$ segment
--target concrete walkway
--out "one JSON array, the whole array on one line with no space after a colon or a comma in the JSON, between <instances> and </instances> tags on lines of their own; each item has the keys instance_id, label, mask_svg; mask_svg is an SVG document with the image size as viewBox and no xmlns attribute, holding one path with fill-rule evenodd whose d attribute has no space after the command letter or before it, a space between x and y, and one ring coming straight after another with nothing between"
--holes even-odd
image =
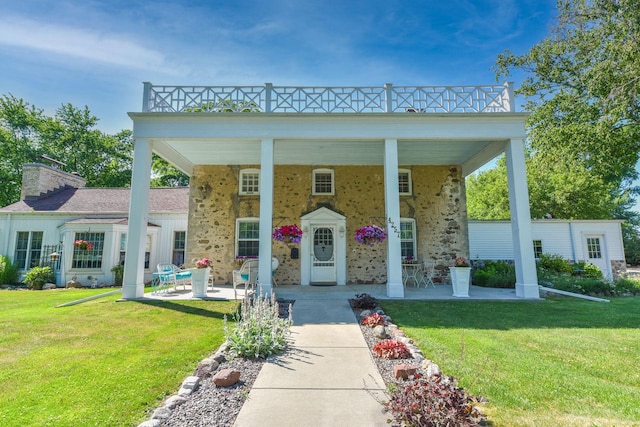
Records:
<instances>
[{"instance_id":1,"label":"concrete walkway","mask_svg":"<svg viewBox=\"0 0 640 427\"><path fill-rule=\"evenodd\" d=\"M385 385L373 361L359 326L346 298L334 299L298 299L293 306L294 325L291 329L291 349L285 354L268 360L260 372L242 409L237 418L235 425L239 427L274 426L387 426L388 416L382 412L383 406Z\"/></svg>"}]
</instances>

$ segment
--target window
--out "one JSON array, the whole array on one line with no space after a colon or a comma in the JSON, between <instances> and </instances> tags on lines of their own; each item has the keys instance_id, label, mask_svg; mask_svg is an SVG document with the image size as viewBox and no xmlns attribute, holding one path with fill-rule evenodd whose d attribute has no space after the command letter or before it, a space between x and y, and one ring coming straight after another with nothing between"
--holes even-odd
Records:
<instances>
[{"instance_id":1,"label":"window","mask_svg":"<svg viewBox=\"0 0 640 427\"><path fill-rule=\"evenodd\" d=\"M329 169L317 169L313 171L313 183L312 194L317 195L334 195L334 171Z\"/></svg>"},{"instance_id":2,"label":"window","mask_svg":"<svg viewBox=\"0 0 640 427\"><path fill-rule=\"evenodd\" d=\"M533 244L534 256L535 259L539 259L543 252L542 247L542 241L540 240L533 240Z\"/></svg>"},{"instance_id":3,"label":"window","mask_svg":"<svg viewBox=\"0 0 640 427\"><path fill-rule=\"evenodd\" d=\"M405 257L410 256L416 259L416 242L415 223L415 219L400 219L400 224L401 255L404 259Z\"/></svg>"},{"instance_id":4,"label":"window","mask_svg":"<svg viewBox=\"0 0 640 427\"><path fill-rule=\"evenodd\" d=\"M22 231L17 233L15 257L14 258L19 269L27 269L40 264L43 239L43 232L39 231L37 232L30 232Z\"/></svg>"},{"instance_id":5,"label":"window","mask_svg":"<svg viewBox=\"0 0 640 427\"><path fill-rule=\"evenodd\" d=\"M77 269L98 269L102 267L102 259L104 243L104 238L105 234L102 232L98 233L94 232L81 232L79 233L75 233L74 241L83 240L91 243L92 247L91 249L84 249L74 246L72 258L72 268Z\"/></svg>"},{"instance_id":6,"label":"window","mask_svg":"<svg viewBox=\"0 0 640 427\"><path fill-rule=\"evenodd\" d=\"M589 259L598 259L602 258L602 255L600 243L600 239L596 237L591 237L593 238L586 238L587 244L588 255Z\"/></svg>"},{"instance_id":7,"label":"window","mask_svg":"<svg viewBox=\"0 0 640 427\"><path fill-rule=\"evenodd\" d=\"M127 233L122 233L120 237L120 253L119 260L121 265L125 265L124 264L126 253L127 237ZM145 246L144 269L150 269L150 259L151 239L151 235L147 235L146 238Z\"/></svg>"},{"instance_id":8,"label":"window","mask_svg":"<svg viewBox=\"0 0 640 427\"><path fill-rule=\"evenodd\" d=\"M399 195L411 195L412 193L411 171L404 169L399 169L398 179L399 185Z\"/></svg>"},{"instance_id":9,"label":"window","mask_svg":"<svg viewBox=\"0 0 640 427\"><path fill-rule=\"evenodd\" d=\"M259 175L260 171L257 169L245 169L240 171L239 182L239 195L259 195Z\"/></svg>"},{"instance_id":10,"label":"window","mask_svg":"<svg viewBox=\"0 0 640 427\"><path fill-rule=\"evenodd\" d=\"M179 266L184 264L185 253L186 243L186 231L174 231L174 239L172 257L172 263Z\"/></svg>"},{"instance_id":11,"label":"window","mask_svg":"<svg viewBox=\"0 0 640 427\"><path fill-rule=\"evenodd\" d=\"M257 257L259 253L259 221L256 217L255 219L238 219L237 222L236 239L237 251L236 255L244 257Z\"/></svg>"}]
</instances>

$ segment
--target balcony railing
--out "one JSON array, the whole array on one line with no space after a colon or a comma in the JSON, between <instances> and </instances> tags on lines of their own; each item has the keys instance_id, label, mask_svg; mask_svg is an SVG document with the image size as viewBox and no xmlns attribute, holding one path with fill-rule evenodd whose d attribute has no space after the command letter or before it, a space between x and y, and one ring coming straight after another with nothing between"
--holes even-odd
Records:
<instances>
[{"instance_id":1,"label":"balcony railing","mask_svg":"<svg viewBox=\"0 0 640 427\"><path fill-rule=\"evenodd\" d=\"M382 87L297 87L275 86L269 83L264 86L173 86L144 84L143 112L207 112L212 113L231 112L298 113L476 113L515 112L513 89L513 84L478 86L394 86L388 83Z\"/></svg>"}]
</instances>

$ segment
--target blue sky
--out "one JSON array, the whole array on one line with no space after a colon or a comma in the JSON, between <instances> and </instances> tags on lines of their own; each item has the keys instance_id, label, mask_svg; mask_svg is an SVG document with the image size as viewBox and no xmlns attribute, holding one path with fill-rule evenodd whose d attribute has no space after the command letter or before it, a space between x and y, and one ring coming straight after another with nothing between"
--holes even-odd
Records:
<instances>
[{"instance_id":1,"label":"blue sky","mask_svg":"<svg viewBox=\"0 0 640 427\"><path fill-rule=\"evenodd\" d=\"M0 94L12 94L52 114L64 102L79 107L87 106L100 119L99 128L109 134L132 127L126 112L141 110L143 80L158 84L193 85L259 85L270 82L276 85L333 86L377 86L389 82L398 85L470 85L495 83L492 68L498 53L508 48L521 54L546 35L555 18L555 0L460 0L438 1L403 0L321 1L285 0L190 1L110 0L24 0L1 3L0 12ZM523 76L515 75L516 85Z\"/></svg>"}]
</instances>

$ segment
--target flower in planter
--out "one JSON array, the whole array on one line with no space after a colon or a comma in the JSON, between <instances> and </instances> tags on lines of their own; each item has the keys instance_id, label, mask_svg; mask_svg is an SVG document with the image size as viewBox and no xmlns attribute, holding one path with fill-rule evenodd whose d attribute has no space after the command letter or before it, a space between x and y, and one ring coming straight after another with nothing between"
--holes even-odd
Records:
<instances>
[{"instance_id":1,"label":"flower in planter","mask_svg":"<svg viewBox=\"0 0 640 427\"><path fill-rule=\"evenodd\" d=\"M91 242L84 240L77 240L74 242L74 246L82 250L91 250L93 249L93 245Z\"/></svg>"},{"instance_id":2,"label":"flower in planter","mask_svg":"<svg viewBox=\"0 0 640 427\"><path fill-rule=\"evenodd\" d=\"M356 230L355 235L355 239L358 243L369 246L373 246L378 243L382 243L387 236L386 232L380 227L376 225L367 225Z\"/></svg>"},{"instance_id":3,"label":"flower in planter","mask_svg":"<svg viewBox=\"0 0 640 427\"><path fill-rule=\"evenodd\" d=\"M404 263L411 264L417 263L417 261L412 255L408 255L403 258Z\"/></svg>"},{"instance_id":4,"label":"flower in planter","mask_svg":"<svg viewBox=\"0 0 640 427\"><path fill-rule=\"evenodd\" d=\"M206 268L211 266L212 262L207 258L203 258L203 259L196 261L196 263L195 264L197 268Z\"/></svg>"},{"instance_id":5,"label":"flower in planter","mask_svg":"<svg viewBox=\"0 0 640 427\"><path fill-rule=\"evenodd\" d=\"M235 257L235 262L237 266L242 266L242 264L246 261L250 259L256 259L259 257L255 256L243 256L239 255Z\"/></svg>"},{"instance_id":6,"label":"flower in planter","mask_svg":"<svg viewBox=\"0 0 640 427\"><path fill-rule=\"evenodd\" d=\"M293 243L295 244L300 243L303 232L297 225L294 224L290 225L284 225L275 229L272 235L274 240L283 242L288 244Z\"/></svg>"},{"instance_id":7,"label":"flower in planter","mask_svg":"<svg viewBox=\"0 0 640 427\"><path fill-rule=\"evenodd\" d=\"M469 267L470 265L469 261L464 257L460 256L462 257L457 257L455 261L455 266L458 267Z\"/></svg>"}]
</instances>

